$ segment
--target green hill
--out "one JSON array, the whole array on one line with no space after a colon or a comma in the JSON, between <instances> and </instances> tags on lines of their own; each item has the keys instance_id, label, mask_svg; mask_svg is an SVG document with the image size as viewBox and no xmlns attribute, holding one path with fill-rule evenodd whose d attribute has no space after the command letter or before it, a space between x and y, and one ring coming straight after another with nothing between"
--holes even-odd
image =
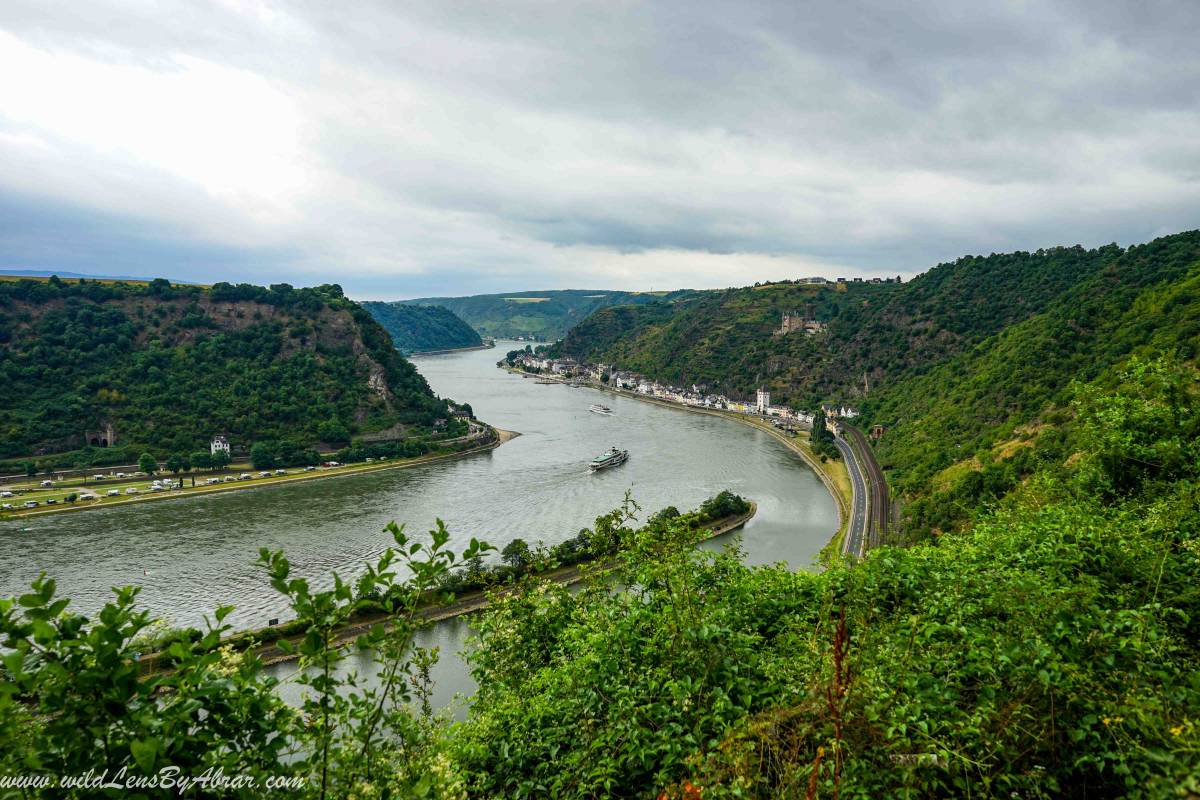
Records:
<instances>
[{"instance_id":1,"label":"green hill","mask_svg":"<svg viewBox=\"0 0 1200 800\"><path fill-rule=\"evenodd\" d=\"M458 297L426 298L398 301L407 305L437 305L450 310L482 335L498 338L521 338L553 342L597 309L615 305L640 304L672 299L692 293L685 290L667 293L649 293L591 290L546 290Z\"/></svg>"},{"instance_id":2,"label":"green hill","mask_svg":"<svg viewBox=\"0 0 1200 800\"><path fill-rule=\"evenodd\" d=\"M479 334L455 314L444 307L368 301L360 303L390 335L394 344L401 352L409 354L420 352L482 346L482 340Z\"/></svg>"},{"instance_id":3,"label":"green hill","mask_svg":"<svg viewBox=\"0 0 1200 800\"><path fill-rule=\"evenodd\" d=\"M776 284L687 297L670 304L603 309L572 330L552 352L633 369L666 381L707 383L717 391L748 396L760 380L781 401L810 408L823 401L848 402L861 408L863 424L883 424L889 429L877 448L894 484L912 497L946 488L946 479L983 469L996 448L1009 443L1002 460L1023 449L1011 440L1034 435L1019 428L1039 421L1044 414L1066 413L1074 380L1091 380L1133 353L1174 350L1191 359L1200 346L1200 232L1188 232L1132 247L1062 248L963 259L935 267L906 285L849 285L845 290ZM810 303L815 317L829 324L826 333L775 335L783 313ZM917 518L917 529L941 528L956 506L944 504L936 519ZM1029 466L1011 465L1003 482L1011 485Z\"/></svg>"},{"instance_id":4,"label":"green hill","mask_svg":"<svg viewBox=\"0 0 1200 800\"><path fill-rule=\"evenodd\" d=\"M435 397L420 374L393 347L386 331L360 306L346 299L337 285L297 289L282 283L268 288L247 285L175 286L162 279L143 284L48 280L0 281L0 457L49 457L71 451L64 463L101 461L141 451L188 453L207 448L211 436L224 432L237 449L260 440L286 440L302 444L340 445L359 433L390 431L399 436L421 436L448 413L446 402ZM111 427L116 441L106 441Z\"/></svg>"}]
</instances>

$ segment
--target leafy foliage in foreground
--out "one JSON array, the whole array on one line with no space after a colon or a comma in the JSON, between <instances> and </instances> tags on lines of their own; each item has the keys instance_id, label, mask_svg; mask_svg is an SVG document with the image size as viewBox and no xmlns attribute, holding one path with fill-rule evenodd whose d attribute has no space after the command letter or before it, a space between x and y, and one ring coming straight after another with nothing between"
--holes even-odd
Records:
<instances>
[{"instance_id":1,"label":"leafy foliage in foreground","mask_svg":"<svg viewBox=\"0 0 1200 800\"><path fill-rule=\"evenodd\" d=\"M857 565L839 564L821 574L745 568L735 556L694 551L685 533L662 521L640 531L621 528L627 552L616 595L599 584L581 595L534 584L523 595L507 598L480 625L480 644L471 656L480 688L470 718L453 740L457 754L480 797L754 797L758 798L857 797L1172 797L1200 790L1200 461L1190 430L1200 419L1200 385L1192 368L1162 359L1131 364L1112 387L1080 390L1080 413L1070 439L1086 452L1038 472L1005 506L980 521L970 533L909 549L881 548Z\"/></svg>"},{"instance_id":2,"label":"leafy foliage in foreground","mask_svg":"<svg viewBox=\"0 0 1200 800\"><path fill-rule=\"evenodd\" d=\"M260 440L342 444L351 434L401 427L415 435L429 431L435 420L449 416L446 403L433 395L424 379L393 347L387 333L359 306L344 298L338 285L298 289L282 283L269 288L219 283L210 288L172 285L161 279L144 285L52 280L44 282L31 280L0 282L0 457L77 451L71 461L105 463L105 447L93 447L82 435L113 423L124 458L148 448L158 456L207 449L211 435L224 431L239 448ZM331 434L344 441L325 441Z\"/></svg>"},{"instance_id":3,"label":"leafy foliage in foreground","mask_svg":"<svg viewBox=\"0 0 1200 800\"><path fill-rule=\"evenodd\" d=\"M444 307L370 301L360 303L389 334L396 348L407 354L424 351L476 347L483 343L479 334L455 314Z\"/></svg>"}]
</instances>

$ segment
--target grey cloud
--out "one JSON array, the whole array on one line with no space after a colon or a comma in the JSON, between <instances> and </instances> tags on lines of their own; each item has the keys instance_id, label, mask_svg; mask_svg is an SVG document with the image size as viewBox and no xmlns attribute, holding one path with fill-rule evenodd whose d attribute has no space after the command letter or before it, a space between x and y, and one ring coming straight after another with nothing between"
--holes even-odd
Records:
<instances>
[{"instance_id":1,"label":"grey cloud","mask_svg":"<svg viewBox=\"0 0 1200 800\"><path fill-rule=\"evenodd\" d=\"M964 253L1076 243L1132 242L1195 225L1200 211L1200 58L1194 44L1200 4L1089 2L966 4L959 2L514 3L366 2L348 8L311 0L237 12L224 5L181 3L166 12L95 3L60 10L43 3L11 2L0 13L0 27L39 47L167 69L179 52L261 75L296 101L302 118L306 165L316 177L292 233L267 235L254 247L213 240L213 249L307 275L333 268L372 291L391 280L401 295L476 291L506 281L509 289L580 279L570 269L573 247L628 255L665 251L728 255L734 281L752 282L758 275L737 272L738 253L809 259L858 270L917 271ZM150 218L113 224L161 225L163 248L186 220ZM70 190L49 185L45 195L69 208ZM228 212L211 199L214 220Z\"/></svg>"}]
</instances>

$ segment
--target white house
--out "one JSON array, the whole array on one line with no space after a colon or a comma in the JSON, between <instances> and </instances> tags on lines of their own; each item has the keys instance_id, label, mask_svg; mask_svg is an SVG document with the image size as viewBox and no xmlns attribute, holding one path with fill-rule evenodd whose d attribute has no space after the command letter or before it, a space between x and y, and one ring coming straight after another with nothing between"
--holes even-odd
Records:
<instances>
[{"instance_id":1,"label":"white house","mask_svg":"<svg viewBox=\"0 0 1200 800\"><path fill-rule=\"evenodd\" d=\"M230 455L230 445L227 439L222 435L217 435L213 437L210 446L210 453L215 455L219 451L223 451L226 455Z\"/></svg>"}]
</instances>

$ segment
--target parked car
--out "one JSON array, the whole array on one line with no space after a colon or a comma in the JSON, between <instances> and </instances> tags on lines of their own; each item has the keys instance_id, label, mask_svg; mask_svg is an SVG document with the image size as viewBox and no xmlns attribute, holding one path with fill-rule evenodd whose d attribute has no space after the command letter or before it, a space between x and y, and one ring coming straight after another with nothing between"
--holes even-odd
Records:
<instances>
[{"instance_id":1,"label":"parked car","mask_svg":"<svg viewBox=\"0 0 1200 800\"><path fill-rule=\"evenodd\" d=\"M120 496L120 490L115 488L107 491L105 496Z\"/></svg>"},{"instance_id":2,"label":"parked car","mask_svg":"<svg viewBox=\"0 0 1200 800\"><path fill-rule=\"evenodd\" d=\"M232 482L236 480L233 476L226 476L223 478L223 482Z\"/></svg>"},{"instance_id":3,"label":"parked car","mask_svg":"<svg viewBox=\"0 0 1200 800\"><path fill-rule=\"evenodd\" d=\"M117 472L116 475L117 478L122 478L122 479L126 477L126 474L123 472Z\"/></svg>"},{"instance_id":4,"label":"parked car","mask_svg":"<svg viewBox=\"0 0 1200 800\"><path fill-rule=\"evenodd\" d=\"M270 471L261 471L258 473L259 477L270 477L271 475Z\"/></svg>"},{"instance_id":5,"label":"parked car","mask_svg":"<svg viewBox=\"0 0 1200 800\"><path fill-rule=\"evenodd\" d=\"M239 475L238 480L248 480L254 477L249 473L243 473Z\"/></svg>"},{"instance_id":6,"label":"parked car","mask_svg":"<svg viewBox=\"0 0 1200 800\"><path fill-rule=\"evenodd\" d=\"M9 511L14 510L14 506L10 503L4 503L0 505L0 510Z\"/></svg>"},{"instance_id":7,"label":"parked car","mask_svg":"<svg viewBox=\"0 0 1200 800\"><path fill-rule=\"evenodd\" d=\"M57 504L60 502L56 499L51 498L45 501L47 505Z\"/></svg>"},{"instance_id":8,"label":"parked car","mask_svg":"<svg viewBox=\"0 0 1200 800\"><path fill-rule=\"evenodd\" d=\"M35 508L39 506L39 502L31 500L26 502L22 505L26 508Z\"/></svg>"},{"instance_id":9,"label":"parked car","mask_svg":"<svg viewBox=\"0 0 1200 800\"><path fill-rule=\"evenodd\" d=\"M315 471L316 467L311 465L306 467L303 469L307 472Z\"/></svg>"},{"instance_id":10,"label":"parked car","mask_svg":"<svg viewBox=\"0 0 1200 800\"><path fill-rule=\"evenodd\" d=\"M221 483L221 479L218 477L212 477L207 479L206 484L209 485L217 484Z\"/></svg>"},{"instance_id":11,"label":"parked car","mask_svg":"<svg viewBox=\"0 0 1200 800\"><path fill-rule=\"evenodd\" d=\"M276 469L274 472L275 475L286 475L287 473L286 469Z\"/></svg>"},{"instance_id":12,"label":"parked car","mask_svg":"<svg viewBox=\"0 0 1200 800\"><path fill-rule=\"evenodd\" d=\"M133 495L138 493L138 490L134 487L130 487L125 490L125 495Z\"/></svg>"},{"instance_id":13,"label":"parked car","mask_svg":"<svg viewBox=\"0 0 1200 800\"><path fill-rule=\"evenodd\" d=\"M39 484L44 488L49 488L53 486L53 480L44 480Z\"/></svg>"},{"instance_id":14,"label":"parked car","mask_svg":"<svg viewBox=\"0 0 1200 800\"><path fill-rule=\"evenodd\" d=\"M9 498L14 497L14 492L5 490L7 491L0 491L0 497Z\"/></svg>"},{"instance_id":15,"label":"parked car","mask_svg":"<svg viewBox=\"0 0 1200 800\"><path fill-rule=\"evenodd\" d=\"M95 474L92 476L94 480L103 480L105 476L101 474Z\"/></svg>"}]
</instances>

